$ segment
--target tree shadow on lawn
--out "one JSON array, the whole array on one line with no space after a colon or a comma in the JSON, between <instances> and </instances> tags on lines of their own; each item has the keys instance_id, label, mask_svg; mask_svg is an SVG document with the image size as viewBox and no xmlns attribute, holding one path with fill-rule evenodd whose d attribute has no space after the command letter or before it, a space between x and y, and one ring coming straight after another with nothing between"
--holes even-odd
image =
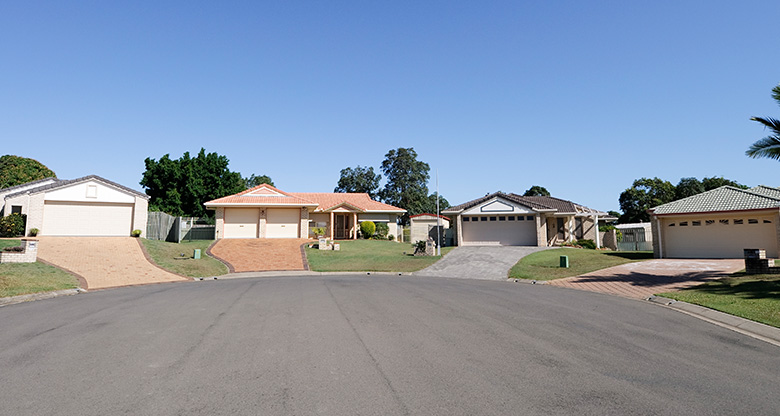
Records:
<instances>
[{"instance_id":1,"label":"tree shadow on lawn","mask_svg":"<svg viewBox=\"0 0 780 416\"><path fill-rule=\"evenodd\" d=\"M716 295L734 296L745 299L771 299L780 300L780 276L768 278L755 277L742 273L736 273L722 280L687 289L688 290L696 290L702 293ZM748 279L744 281L739 281L742 279Z\"/></svg>"}]
</instances>

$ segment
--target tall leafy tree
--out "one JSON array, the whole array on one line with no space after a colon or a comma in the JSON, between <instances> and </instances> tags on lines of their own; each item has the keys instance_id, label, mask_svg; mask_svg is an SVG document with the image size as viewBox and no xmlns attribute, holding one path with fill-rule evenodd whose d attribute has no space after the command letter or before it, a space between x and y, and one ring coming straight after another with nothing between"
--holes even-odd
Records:
<instances>
[{"instance_id":1,"label":"tall leafy tree","mask_svg":"<svg viewBox=\"0 0 780 416\"><path fill-rule=\"evenodd\" d=\"M767 158L780 160L780 120L770 117L751 117L751 120L755 121L761 124L770 131L770 135L753 143L746 152L746 155L753 158ZM776 85L772 91L772 97L780 106L780 85Z\"/></svg>"},{"instance_id":2,"label":"tall leafy tree","mask_svg":"<svg viewBox=\"0 0 780 416\"><path fill-rule=\"evenodd\" d=\"M407 224L409 216L419 214L424 212L429 201L429 197L427 183L430 177L429 172L430 168L427 163L417 160L417 154L413 148L400 148L390 150L386 155L381 167L387 181L384 188L380 192L380 196L386 203L406 209L407 213L402 218L402 223Z\"/></svg>"},{"instance_id":3,"label":"tall leafy tree","mask_svg":"<svg viewBox=\"0 0 780 416\"><path fill-rule=\"evenodd\" d=\"M702 184L705 192L719 187L728 185L729 186L736 187L742 189L748 189L748 186L744 185L732 180L726 179L722 177L706 177L702 179Z\"/></svg>"},{"instance_id":4,"label":"tall leafy tree","mask_svg":"<svg viewBox=\"0 0 780 416\"><path fill-rule=\"evenodd\" d=\"M36 160L13 155L5 155L0 158L0 189L23 184L29 182L56 176L54 172L44 165Z\"/></svg>"},{"instance_id":5,"label":"tall leafy tree","mask_svg":"<svg viewBox=\"0 0 780 416\"><path fill-rule=\"evenodd\" d=\"M173 161L167 153L159 161L149 158L145 159L146 170L140 183L145 189L150 198L149 209L162 211L175 215L209 216L209 212L204 208L203 202L239 192L245 189L245 181L238 172L231 172L228 168L229 159L216 153L208 153L202 148L196 157L192 158L187 151L178 159Z\"/></svg>"},{"instance_id":6,"label":"tall leafy tree","mask_svg":"<svg viewBox=\"0 0 780 416\"><path fill-rule=\"evenodd\" d=\"M269 176L265 175L257 176L253 174L249 177L244 179L246 190L257 186L261 184L268 184L272 186L275 186L272 180Z\"/></svg>"},{"instance_id":7,"label":"tall leafy tree","mask_svg":"<svg viewBox=\"0 0 780 416\"><path fill-rule=\"evenodd\" d=\"M675 188L675 200L680 199L695 195L705 191L704 185L697 178L693 177L680 178L681 179Z\"/></svg>"},{"instance_id":8,"label":"tall leafy tree","mask_svg":"<svg viewBox=\"0 0 780 416\"><path fill-rule=\"evenodd\" d=\"M339 193L367 193L373 200L378 196L379 184L382 176L375 173L373 167L363 167L359 165L354 168L346 168L341 170L340 174L340 178L334 192Z\"/></svg>"},{"instance_id":9,"label":"tall leafy tree","mask_svg":"<svg viewBox=\"0 0 780 416\"><path fill-rule=\"evenodd\" d=\"M623 213L619 219L619 223L648 222L650 218L647 209L675 200L675 187L672 183L663 180L656 177L651 179L647 178L641 178L634 181L631 188L627 189L621 193L619 199L620 207Z\"/></svg>"},{"instance_id":10,"label":"tall leafy tree","mask_svg":"<svg viewBox=\"0 0 780 416\"><path fill-rule=\"evenodd\" d=\"M423 212L427 213L431 213L436 214L436 204L437 194L438 193L434 192L429 195L425 204L423 208ZM451 206L447 199L442 196L439 196L439 210L441 211L446 209Z\"/></svg>"},{"instance_id":11,"label":"tall leafy tree","mask_svg":"<svg viewBox=\"0 0 780 416\"><path fill-rule=\"evenodd\" d=\"M541 186L535 185L530 188L526 190L523 196L551 196L550 192L545 188Z\"/></svg>"}]
</instances>

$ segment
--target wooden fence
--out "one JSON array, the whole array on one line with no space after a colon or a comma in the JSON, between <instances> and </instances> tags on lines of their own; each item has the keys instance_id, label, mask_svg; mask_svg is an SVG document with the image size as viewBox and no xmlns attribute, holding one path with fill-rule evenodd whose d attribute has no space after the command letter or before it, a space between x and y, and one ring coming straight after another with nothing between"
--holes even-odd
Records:
<instances>
[{"instance_id":1,"label":"wooden fence","mask_svg":"<svg viewBox=\"0 0 780 416\"><path fill-rule=\"evenodd\" d=\"M148 212L147 227L147 239L157 240L180 243L181 241L204 240L211 240L215 239L215 225L206 223L204 220L194 217L176 217L163 212Z\"/></svg>"}]
</instances>

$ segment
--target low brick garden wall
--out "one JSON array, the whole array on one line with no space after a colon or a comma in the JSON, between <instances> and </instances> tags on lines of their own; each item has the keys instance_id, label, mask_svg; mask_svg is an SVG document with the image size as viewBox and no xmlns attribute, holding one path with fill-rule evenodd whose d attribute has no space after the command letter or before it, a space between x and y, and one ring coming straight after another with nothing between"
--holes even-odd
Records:
<instances>
[{"instance_id":1,"label":"low brick garden wall","mask_svg":"<svg viewBox=\"0 0 780 416\"><path fill-rule=\"evenodd\" d=\"M775 266L775 261L772 259L767 259L765 250L761 249L744 249L745 270L747 274L780 274L780 267Z\"/></svg>"},{"instance_id":2,"label":"low brick garden wall","mask_svg":"<svg viewBox=\"0 0 780 416\"><path fill-rule=\"evenodd\" d=\"M37 261L38 239L21 239L21 249L19 252L17 247L12 248L13 251L0 251L0 263L33 263Z\"/></svg>"}]
</instances>

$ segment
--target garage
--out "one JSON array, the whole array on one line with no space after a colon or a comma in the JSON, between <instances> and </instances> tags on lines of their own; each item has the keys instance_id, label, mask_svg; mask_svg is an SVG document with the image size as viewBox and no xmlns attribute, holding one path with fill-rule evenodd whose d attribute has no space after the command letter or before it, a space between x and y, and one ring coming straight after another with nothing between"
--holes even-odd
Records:
<instances>
[{"instance_id":1,"label":"garage","mask_svg":"<svg viewBox=\"0 0 780 416\"><path fill-rule=\"evenodd\" d=\"M266 238L298 238L299 235L298 231L300 224L300 209L295 209L267 208L266 233Z\"/></svg>"},{"instance_id":2,"label":"garage","mask_svg":"<svg viewBox=\"0 0 780 416\"><path fill-rule=\"evenodd\" d=\"M521 245L536 246L537 242L535 219L534 215L481 215L477 216L462 216L462 236L464 245L498 245L517 246Z\"/></svg>"},{"instance_id":3,"label":"garage","mask_svg":"<svg viewBox=\"0 0 780 416\"><path fill-rule=\"evenodd\" d=\"M663 241L666 245L665 249L667 258L743 258L743 248L756 248L765 249L768 257L778 258L778 249L776 225L774 216L761 216L757 215L739 216L712 216L664 218L660 221L663 231Z\"/></svg>"},{"instance_id":4,"label":"garage","mask_svg":"<svg viewBox=\"0 0 780 416\"><path fill-rule=\"evenodd\" d=\"M224 238L258 238L259 209L255 208L232 208L225 210L224 227Z\"/></svg>"},{"instance_id":5,"label":"garage","mask_svg":"<svg viewBox=\"0 0 780 416\"><path fill-rule=\"evenodd\" d=\"M76 202L46 201L44 204L42 234L49 236L129 236L132 230L133 212L133 204L90 203Z\"/></svg>"}]
</instances>

